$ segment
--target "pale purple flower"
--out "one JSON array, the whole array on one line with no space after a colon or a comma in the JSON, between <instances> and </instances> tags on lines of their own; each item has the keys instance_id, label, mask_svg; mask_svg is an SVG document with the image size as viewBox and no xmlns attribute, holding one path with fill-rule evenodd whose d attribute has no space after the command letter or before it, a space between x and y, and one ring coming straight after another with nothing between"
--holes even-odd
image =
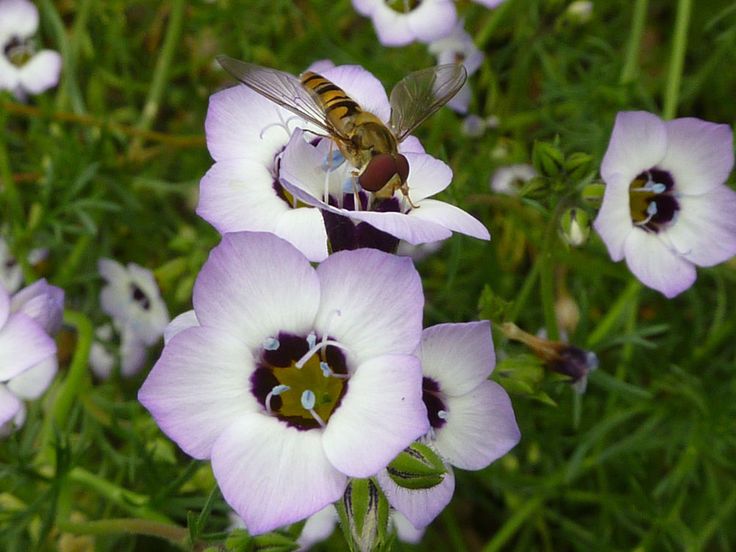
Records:
<instances>
[{"instance_id":1,"label":"pale purple flower","mask_svg":"<svg viewBox=\"0 0 736 552\"><path fill-rule=\"evenodd\" d=\"M227 233L210 255L196 281L193 296L194 313L175 318L176 331L169 331L163 353L141 388L139 398L165 433L193 458L211 459L214 474L226 500L255 535L308 517L342 497L349 477L367 478L385 467L397 454L428 429L427 413L421 398L421 367L413 353L420 341L423 298L419 277L410 260L367 249L335 253L315 269L294 246L270 233Z\"/></svg>"},{"instance_id":2,"label":"pale purple flower","mask_svg":"<svg viewBox=\"0 0 736 552\"><path fill-rule=\"evenodd\" d=\"M0 0L0 90L9 90L22 99L27 94L38 94L54 86L58 83L61 66L61 57L58 52L45 49L37 52L30 38L37 32L39 19L38 10L34 4L26 0Z\"/></svg>"},{"instance_id":3,"label":"pale purple flower","mask_svg":"<svg viewBox=\"0 0 736 552\"><path fill-rule=\"evenodd\" d=\"M371 18L379 40L384 46L403 46L416 40L427 43L443 37L450 33L457 19L456 9L453 0L425 0L415 3L408 0L353 0L353 5L358 13Z\"/></svg>"},{"instance_id":4,"label":"pale purple flower","mask_svg":"<svg viewBox=\"0 0 736 552\"><path fill-rule=\"evenodd\" d=\"M412 490L398 486L384 470L378 474L378 480L391 505L405 516L417 530L430 523L450 501L454 490L454 476L451 466L469 470L482 469L505 454L519 442L520 434L509 396L500 385L488 379L495 365L495 355L488 321L459 324L440 324L424 330L419 352L423 373L423 399L427 408L431 429L422 440L435 450L445 461L447 472L442 483L427 490Z\"/></svg>"},{"instance_id":5,"label":"pale purple flower","mask_svg":"<svg viewBox=\"0 0 736 552\"><path fill-rule=\"evenodd\" d=\"M302 132L296 132L285 149L281 162L281 183L299 201L319 208L326 212L327 233L333 246L342 249L337 240L349 240L349 233L354 232L360 247L360 233L367 230L364 223L385 234L414 245L446 239L455 231L481 239L490 239L488 231L478 220L459 208L430 197L449 186L453 173L445 163L425 153L417 140L405 140L398 149L407 158L410 168L408 179L409 197L416 208L412 208L399 190L395 191L393 197L383 200L376 205L368 194L361 190L357 192L362 208L355 211L353 168L345 162L335 168L325 159L330 159L330 145L324 141L314 143L306 141ZM352 219L353 225L344 225L344 218Z\"/></svg>"},{"instance_id":6,"label":"pale purple flower","mask_svg":"<svg viewBox=\"0 0 736 552\"><path fill-rule=\"evenodd\" d=\"M713 266L731 258L736 252L736 193L724 184L734 164L732 132L728 125L712 123L693 118L686 118L664 121L649 112L619 112L601 168L601 175L606 184L603 202L594 224L615 262L625 258L630 270L641 282L671 298L690 287L696 279L695 266Z\"/></svg>"},{"instance_id":7,"label":"pale purple flower","mask_svg":"<svg viewBox=\"0 0 736 552\"><path fill-rule=\"evenodd\" d=\"M101 289L100 300L103 312L111 316L124 337L127 331L131 333L131 339L136 338L148 346L155 344L161 337L170 319L166 305L162 299L152 271L133 263L128 263L127 268L113 259L99 259L97 268L107 284Z\"/></svg>"},{"instance_id":8,"label":"pale purple flower","mask_svg":"<svg viewBox=\"0 0 736 552\"><path fill-rule=\"evenodd\" d=\"M476 3L484 6L490 9L494 8L498 6L506 0L472 0Z\"/></svg>"},{"instance_id":9,"label":"pale purple flower","mask_svg":"<svg viewBox=\"0 0 736 552\"><path fill-rule=\"evenodd\" d=\"M133 377L142 369L146 361L148 346L143 340L134 333L130 326L121 327L118 321L113 321L113 324L105 324L97 328L95 332L95 339L90 349L89 365L96 377L102 380L109 379L112 374L118 357L120 361L120 375L125 378ZM112 353L115 348L119 350L119 355Z\"/></svg>"},{"instance_id":10,"label":"pale purple flower","mask_svg":"<svg viewBox=\"0 0 736 552\"><path fill-rule=\"evenodd\" d=\"M56 345L51 335L56 333L61 325L64 295L61 289L50 285L44 280L40 280L17 293L11 298L8 292L0 285L0 436L6 436L24 423L26 412L23 400L34 400L44 392L52 380L57 370Z\"/></svg>"},{"instance_id":11,"label":"pale purple flower","mask_svg":"<svg viewBox=\"0 0 736 552\"><path fill-rule=\"evenodd\" d=\"M464 30L464 21L459 21L448 35L432 42L428 47L429 52L436 56L438 65L453 63L461 63L465 66L468 77L478 71L485 55L476 47L471 36ZM447 106L457 112L463 114L467 112L472 95L469 81L466 82L456 95L448 101Z\"/></svg>"},{"instance_id":12,"label":"pale purple flower","mask_svg":"<svg viewBox=\"0 0 736 552\"><path fill-rule=\"evenodd\" d=\"M538 175L533 166L529 164L514 164L500 167L495 171L491 179L490 186L491 190L495 192L510 195L517 195L522 185Z\"/></svg>"}]
</instances>

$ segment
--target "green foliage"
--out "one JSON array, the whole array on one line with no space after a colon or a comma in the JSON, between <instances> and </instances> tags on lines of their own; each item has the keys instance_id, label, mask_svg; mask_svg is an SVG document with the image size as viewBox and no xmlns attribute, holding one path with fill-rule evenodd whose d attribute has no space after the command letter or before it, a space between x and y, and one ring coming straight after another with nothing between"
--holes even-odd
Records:
<instances>
[{"instance_id":1,"label":"green foliage","mask_svg":"<svg viewBox=\"0 0 736 552\"><path fill-rule=\"evenodd\" d=\"M559 235L559 216L571 206L593 216L602 192L595 178L617 111L636 108L661 113L665 100L677 3L669 0L596 2L589 22L569 20L563 0L509 0L495 11L461 1L467 28L487 57L472 79L471 113L499 120L479 138L461 134L461 118L445 108L417 130L427 152L445 160L454 170L453 184L438 197L473 213L492 231L490 244L457 235L419 265L426 297L425 325L487 317L498 323L509 319L533 334L539 327L598 353L600 364L581 397L520 346L496 335L497 366L493 377L510 392L523 438L506 457L480 472L456 472L456 497L416 547L394 543L397 550L572 551L605 550L733 550L736 546L736 317L736 263L700 270L696 286L672 301L636 285L624 264L614 264L594 232L581 248L566 247ZM212 61L220 53L297 73L320 58L365 66L389 87L409 71L435 63L422 44L390 49L379 45L369 20L358 15L348 1L222 0L217 2L42 0L39 41L61 52L65 62L60 86L23 104L0 94L0 178L4 182L0 213L4 233L18 259L39 246L48 249L48 258L38 266L23 265L28 280L44 276L67 291L67 306L98 325L106 321L98 302L101 283L95 263L103 256L153 269L172 315L190 309L193 280L219 235L194 213L199 180L212 164L205 146L203 126L209 95L231 81ZM298 531L258 536L227 532L229 508L216 492L209 467L188 457L165 438L135 398L143 378L98 382L80 373L79 392L58 419L49 414L70 372L78 325L71 322L60 338L60 378L41 400L31 404L24 429L0 442L0 548L7 551L56 550L73 538L100 551L199 550L291 550ZM736 71L736 10L731 0L698 3L691 15L676 115L733 123ZM489 193L489 177L502 165L532 162L541 172L517 197ZM337 532L317 550L343 550L344 542ZM572 300L578 320L562 317L561 298ZM645 19L634 17L643 4Z\"/></svg>"}]
</instances>

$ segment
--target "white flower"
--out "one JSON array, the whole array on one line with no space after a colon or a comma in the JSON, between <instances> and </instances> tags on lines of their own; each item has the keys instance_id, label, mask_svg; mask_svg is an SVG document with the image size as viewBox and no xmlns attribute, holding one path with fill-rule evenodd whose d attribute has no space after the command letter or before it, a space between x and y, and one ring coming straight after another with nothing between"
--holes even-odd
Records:
<instances>
[{"instance_id":1,"label":"white flower","mask_svg":"<svg viewBox=\"0 0 736 552\"><path fill-rule=\"evenodd\" d=\"M380 42L386 46L402 46L417 40L424 42L430 42L447 35L451 30L457 18L456 9L453 0L424 0L420 2L411 3L406 0L353 0L353 6L360 14L371 18Z\"/></svg>"},{"instance_id":2,"label":"white flower","mask_svg":"<svg viewBox=\"0 0 736 552\"><path fill-rule=\"evenodd\" d=\"M45 280L39 280L11 297L5 289L0 285L0 437L7 435L24 423L26 412L23 400L34 400L44 392L52 380L57 370L56 345L51 335L57 332L61 324L64 294L61 289L47 284Z\"/></svg>"},{"instance_id":3,"label":"white flower","mask_svg":"<svg viewBox=\"0 0 736 552\"><path fill-rule=\"evenodd\" d=\"M606 184L602 205L594 224L614 261L625 259L630 270L641 282L671 298L690 287L696 279L695 266L714 266L736 255L736 193L725 184L734 163L732 131L729 125L712 123L693 118L681 118L665 122L649 112L619 112L601 168L601 175Z\"/></svg>"},{"instance_id":4,"label":"white flower","mask_svg":"<svg viewBox=\"0 0 736 552\"><path fill-rule=\"evenodd\" d=\"M537 173L533 166L528 164L513 164L498 168L494 173L491 180L490 187L494 192L511 195L517 195L521 184L526 182L537 176Z\"/></svg>"},{"instance_id":5,"label":"white flower","mask_svg":"<svg viewBox=\"0 0 736 552\"><path fill-rule=\"evenodd\" d=\"M0 0L0 89L9 90L22 99L27 93L38 94L54 86L58 83L61 66L61 57L58 52L46 49L36 52L30 39L36 32L39 20L38 11L34 4L26 0Z\"/></svg>"},{"instance_id":6,"label":"white flower","mask_svg":"<svg viewBox=\"0 0 736 552\"><path fill-rule=\"evenodd\" d=\"M430 43L428 47L429 52L436 56L438 65L453 63L462 63L465 67L469 78L478 70L484 58L484 54L476 47L471 36L464 30L464 21L459 21L450 34ZM472 95L468 80L460 90L446 105L459 113L466 114Z\"/></svg>"}]
</instances>

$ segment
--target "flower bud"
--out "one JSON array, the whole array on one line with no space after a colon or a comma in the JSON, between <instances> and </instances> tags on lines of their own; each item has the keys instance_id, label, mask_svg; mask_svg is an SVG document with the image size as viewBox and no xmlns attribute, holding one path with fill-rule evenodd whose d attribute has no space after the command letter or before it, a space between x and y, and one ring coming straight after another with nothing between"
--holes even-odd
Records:
<instances>
[{"instance_id":1,"label":"flower bud","mask_svg":"<svg viewBox=\"0 0 736 552\"><path fill-rule=\"evenodd\" d=\"M535 177L524 183L519 192L519 196L522 197L532 199L539 199L544 197L547 193L549 185L546 179L541 177Z\"/></svg>"},{"instance_id":2,"label":"flower bud","mask_svg":"<svg viewBox=\"0 0 736 552\"><path fill-rule=\"evenodd\" d=\"M590 171L592 167L592 156L583 152L575 152L566 158L564 165L564 168L569 177L574 180L580 180L586 176Z\"/></svg>"},{"instance_id":3,"label":"flower bud","mask_svg":"<svg viewBox=\"0 0 736 552\"><path fill-rule=\"evenodd\" d=\"M583 190L581 196L584 201L592 206L597 207L601 204L603 196L605 189L605 185L599 182L595 182L587 185Z\"/></svg>"},{"instance_id":4,"label":"flower bud","mask_svg":"<svg viewBox=\"0 0 736 552\"><path fill-rule=\"evenodd\" d=\"M586 23L591 19L593 11L593 4L591 1L583 0L577 0L569 4L566 10L565 15L570 22L577 24L582 24Z\"/></svg>"},{"instance_id":5,"label":"flower bud","mask_svg":"<svg viewBox=\"0 0 736 552\"><path fill-rule=\"evenodd\" d=\"M415 442L401 452L387 467L387 473L394 482L401 487L414 490L431 488L443 482L446 471L442 458L428 446L419 442Z\"/></svg>"},{"instance_id":6,"label":"flower bud","mask_svg":"<svg viewBox=\"0 0 736 552\"><path fill-rule=\"evenodd\" d=\"M579 247L586 242L590 231L590 225L589 218L586 212L578 208L573 207L565 211L562 216L560 222L562 236L566 243L574 247Z\"/></svg>"},{"instance_id":7,"label":"flower bud","mask_svg":"<svg viewBox=\"0 0 736 552\"><path fill-rule=\"evenodd\" d=\"M344 535L349 545L350 550L364 552L368 552L379 549L387 544L388 538L389 504L385 496L375 482L371 479L351 479L341 500L336 503Z\"/></svg>"},{"instance_id":8,"label":"flower bud","mask_svg":"<svg viewBox=\"0 0 736 552\"><path fill-rule=\"evenodd\" d=\"M532 163L535 168L540 174L545 176L554 177L560 174L564 166L564 155L556 146L549 142L535 141L532 153Z\"/></svg>"}]
</instances>

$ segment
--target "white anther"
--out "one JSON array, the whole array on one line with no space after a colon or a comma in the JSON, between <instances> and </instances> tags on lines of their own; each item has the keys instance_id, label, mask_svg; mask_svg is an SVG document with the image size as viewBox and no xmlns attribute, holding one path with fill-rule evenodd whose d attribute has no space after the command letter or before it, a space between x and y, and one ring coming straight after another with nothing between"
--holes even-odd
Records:
<instances>
[{"instance_id":1,"label":"white anther","mask_svg":"<svg viewBox=\"0 0 736 552\"><path fill-rule=\"evenodd\" d=\"M307 337L306 340L308 345L310 349L314 347L315 346L317 341L317 337L315 332L311 332Z\"/></svg>"},{"instance_id":2,"label":"white anther","mask_svg":"<svg viewBox=\"0 0 736 552\"><path fill-rule=\"evenodd\" d=\"M443 410L439 410L437 413L438 418L439 418L445 421L449 418L449 415L447 411Z\"/></svg>"},{"instance_id":3,"label":"white anther","mask_svg":"<svg viewBox=\"0 0 736 552\"><path fill-rule=\"evenodd\" d=\"M278 339L273 337L268 337L263 341L262 345L263 349L269 351L274 351L279 349L280 343Z\"/></svg>"},{"instance_id":4,"label":"white anther","mask_svg":"<svg viewBox=\"0 0 736 552\"><path fill-rule=\"evenodd\" d=\"M272 414L271 401L272 397L277 396L289 390L291 388L286 385L281 384L274 387L267 395L265 399L265 404L266 410L268 414Z\"/></svg>"},{"instance_id":5,"label":"white anther","mask_svg":"<svg viewBox=\"0 0 736 552\"><path fill-rule=\"evenodd\" d=\"M326 427L326 424L314 409L316 401L316 397L313 391L309 390L305 390L301 396L301 404L303 408L308 411L319 424L322 427Z\"/></svg>"}]
</instances>

